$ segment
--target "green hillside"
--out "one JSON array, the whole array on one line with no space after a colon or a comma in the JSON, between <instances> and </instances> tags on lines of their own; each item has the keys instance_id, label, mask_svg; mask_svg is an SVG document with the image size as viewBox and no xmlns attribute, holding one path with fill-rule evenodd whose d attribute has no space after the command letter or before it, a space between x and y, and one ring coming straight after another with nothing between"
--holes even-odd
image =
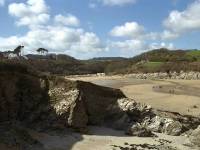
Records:
<instances>
[{"instance_id":1,"label":"green hillside","mask_svg":"<svg viewBox=\"0 0 200 150\"><path fill-rule=\"evenodd\" d=\"M29 60L20 60L19 63L29 65L39 71L53 74L66 75L89 74L101 73L104 72L108 74L124 74L128 73L147 72L157 72L180 71L200 71L200 50L176 50L160 49L156 49L139 55L131 58L123 58L119 57L115 58L111 57L106 58L106 57L87 60L78 60L74 58L67 55L57 55L57 59L53 59L50 57L46 57L44 58L40 56L36 55L28 55ZM1 60L0 63L1 63L7 60ZM19 60L14 60L17 61Z\"/></svg>"},{"instance_id":2,"label":"green hillside","mask_svg":"<svg viewBox=\"0 0 200 150\"><path fill-rule=\"evenodd\" d=\"M186 54L187 59L188 57L188 60L195 61L200 61L200 50L190 50L192 51L187 51Z\"/></svg>"},{"instance_id":3,"label":"green hillside","mask_svg":"<svg viewBox=\"0 0 200 150\"><path fill-rule=\"evenodd\" d=\"M170 50L162 48L163 49L158 49L146 52L134 57L124 61L113 62L109 64L109 69L108 66L106 72L122 73L144 72L159 72L178 71L182 71L180 70L189 71L200 71L200 50ZM119 66L124 66L122 67Z\"/></svg>"},{"instance_id":4,"label":"green hillside","mask_svg":"<svg viewBox=\"0 0 200 150\"><path fill-rule=\"evenodd\" d=\"M174 62L189 61L187 62L196 61L200 61L200 50L170 50L162 48L163 49L158 49L147 52L139 55L132 58L133 61L136 62L144 60L147 60L151 62Z\"/></svg>"}]
</instances>

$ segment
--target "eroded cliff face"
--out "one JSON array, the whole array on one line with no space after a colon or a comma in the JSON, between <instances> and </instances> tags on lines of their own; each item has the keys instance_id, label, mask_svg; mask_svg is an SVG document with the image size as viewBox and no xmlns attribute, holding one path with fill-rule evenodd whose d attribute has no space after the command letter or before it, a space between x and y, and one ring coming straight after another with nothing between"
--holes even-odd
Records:
<instances>
[{"instance_id":1,"label":"eroded cliff face","mask_svg":"<svg viewBox=\"0 0 200 150\"><path fill-rule=\"evenodd\" d=\"M37 111L38 112L40 107L44 107L48 104L48 100L47 89L45 84L45 80L31 75L26 74L14 73L0 73L0 120L2 121L17 120L21 121L28 122L34 121L34 118L33 113L35 116ZM39 117L39 113L38 116L36 117Z\"/></svg>"},{"instance_id":2,"label":"eroded cliff face","mask_svg":"<svg viewBox=\"0 0 200 150\"><path fill-rule=\"evenodd\" d=\"M49 100L48 102L49 97L47 93L48 88L47 79L40 77L28 72L25 68L22 69L18 68L6 69L6 65L4 70L0 70L0 132L1 130L0 139L0 149L11 149L15 150L16 149L25 150L32 149L36 150L43 149L43 146L36 140L31 137L27 131L26 127L31 128L36 126L36 124L45 124L45 118L47 118L47 112L51 112L49 105ZM44 123L41 122L44 120Z\"/></svg>"}]
</instances>

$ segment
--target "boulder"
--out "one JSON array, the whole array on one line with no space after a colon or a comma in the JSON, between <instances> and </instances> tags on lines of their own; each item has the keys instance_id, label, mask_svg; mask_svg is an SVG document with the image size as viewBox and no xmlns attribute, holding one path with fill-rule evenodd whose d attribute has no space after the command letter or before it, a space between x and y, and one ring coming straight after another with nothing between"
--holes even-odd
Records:
<instances>
[{"instance_id":1,"label":"boulder","mask_svg":"<svg viewBox=\"0 0 200 150\"><path fill-rule=\"evenodd\" d=\"M174 136L180 136L178 135L182 134L183 127L181 123L179 121L169 120L171 121L166 122L164 127L163 128L162 134L163 133Z\"/></svg>"},{"instance_id":2,"label":"boulder","mask_svg":"<svg viewBox=\"0 0 200 150\"><path fill-rule=\"evenodd\" d=\"M131 126L131 127L127 129L125 133L128 135L140 137L156 137L155 133L154 135L152 131L144 127L137 123Z\"/></svg>"},{"instance_id":3,"label":"boulder","mask_svg":"<svg viewBox=\"0 0 200 150\"><path fill-rule=\"evenodd\" d=\"M173 120L172 118L168 118L157 116L155 116L155 117L151 119L148 123L146 123L147 128L152 131L157 132L164 133L170 135L177 136L181 134L183 129L183 128L182 124L178 121Z\"/></svg>"},{"instance_id":4,"label":"boulder","mask_svg":"<svg viewBox=\"0 0 200 150\"><path fill-rule=\"evenodd\" d=\"M198 126L198 128L192 131L191 135L190 136L190 140L192 144L200 148L200 126Z\"/></svg>"},{"instance_id":5,"label":"boulder","mask_svg":"<svg viewBox=\"0 0 200 150\"><path fill-rule=\"evenodd\" d=\"M51 81L49 92L50 99L52 107L56 110L56 114L59 116L63 123L65 123L69 126L75 128L84 128L88 125L107 125L114 126L116 121L116 126L121 126L120 121L121 123L128 118L119 107L117 104L117 100L125 97L123 93L119 90L105 87L98 86L91 83L84 82L80 81L73 81L58 79L53 80L55 81Z\"/></svg>"}]
</instances>

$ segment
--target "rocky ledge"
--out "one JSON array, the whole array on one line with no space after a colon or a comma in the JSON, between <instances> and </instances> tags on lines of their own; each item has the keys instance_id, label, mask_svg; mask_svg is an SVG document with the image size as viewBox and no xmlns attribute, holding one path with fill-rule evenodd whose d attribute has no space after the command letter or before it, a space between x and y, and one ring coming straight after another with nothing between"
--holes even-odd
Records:
<instances>
[{"instance_id":1,"label":"rocky ledge","mask_svg":"<svg viewBox=\"0 0 200 150\"><path fill-rule=\"evenodd\" d=\"M149 73L139 73L124 75L127 77L131 77L137 79L174 79L189 80L200 80L200 72L196 72L190 71L192 72L186 72L183 71L179 72L171 72L167 73L165 72Z\"/></svg>"}]
</instances>

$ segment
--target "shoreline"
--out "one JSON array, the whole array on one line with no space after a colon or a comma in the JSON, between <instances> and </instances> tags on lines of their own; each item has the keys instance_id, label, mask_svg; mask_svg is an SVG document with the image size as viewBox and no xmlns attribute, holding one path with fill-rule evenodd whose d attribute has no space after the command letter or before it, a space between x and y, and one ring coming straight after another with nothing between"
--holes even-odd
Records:
<instances>
[{"instance_id":1,"label":"shoreline","mask_svg":"<svg viewBox=\"0 0 200 150\"><path fill-rule=\"evenodd\" d=\"M107 75L104 73L91 74L79 75L74 75L64 76L64 77L69 79L82 78L91 78L91 77L100 79L103 78L119 78L128 77L136 79L153 79L157 80L162 79L169 79L186 80L200 80L200 72L193 72L195 71L186 72L180 71L182 72L172 72L168 73L164 72L148 73L139 73L123 74L111 75Z\"/></svg>"},{"instance_id":2,"label":"shoreline","mask_svg":"<svg viewBox=\"0 0 200 150\"><path fill-rule=\"evenodd\" d=\"M199 111L200 105L200 80L170 79L136 79L129 76L122 76L116 75L114 76L93 76L69 78L67 76L66 79L73 80L80 80L93 83L99 85L113 88L117 88L123 91L126 96L135 100L135 101L149 105L157 109L181 113L179 114L195 116L200 117L200 109Z\"/></svg>"}]
</instances>

